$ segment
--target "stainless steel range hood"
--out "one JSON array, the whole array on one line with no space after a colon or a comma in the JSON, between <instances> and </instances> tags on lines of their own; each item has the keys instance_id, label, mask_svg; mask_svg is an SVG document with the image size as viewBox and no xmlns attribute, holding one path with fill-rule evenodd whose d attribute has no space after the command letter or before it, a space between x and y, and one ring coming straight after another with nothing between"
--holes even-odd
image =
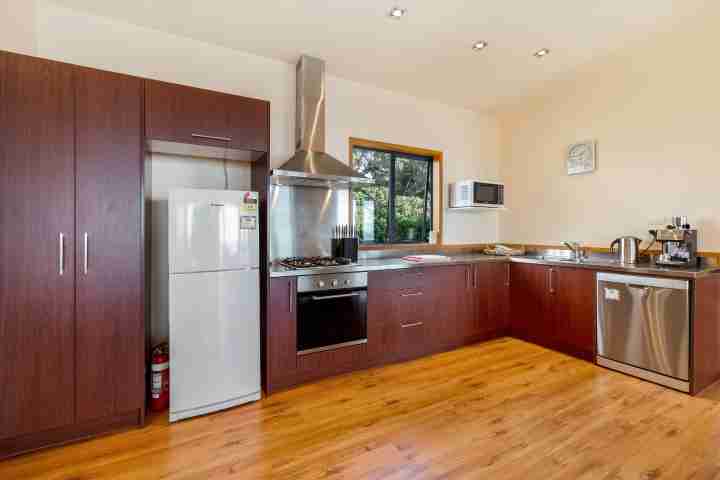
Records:
<instances>
[{"instance_id":1,"label":"stainless steel range hood","mask_svg":"<svg viewBox=\"0 0 720 480\"><path fill-rule=\"evenodd\" d=\"M288 185L329 186L337 184L362 183L373 183L371 180L325 152L325 62L320 59L303 55L297 64L296 91L296 153L282 166L273 170L271 180L273 184Z\"/></svg>"}]
</instances>

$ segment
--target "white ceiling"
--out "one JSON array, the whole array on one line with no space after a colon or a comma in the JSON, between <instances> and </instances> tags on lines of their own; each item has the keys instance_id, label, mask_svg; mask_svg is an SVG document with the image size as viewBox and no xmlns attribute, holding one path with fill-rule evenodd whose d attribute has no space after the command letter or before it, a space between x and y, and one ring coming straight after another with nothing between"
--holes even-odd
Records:
<instances>
[{"instance_id":1,"label":"white ceiling","mask_svg":"<svg viewBox=\"0 0 720 480\"><path fill-rule=\"evenodd\" d=\"M669 29L686 19L700 14L700 7L708 0L499 0L492 2L484 0L129 0L108 1L87 0L56 0L58 4L191 38L294 63L302 52L327 59L329 74L449 104L479 110L493 108L538 90L548 80L629 43L638 41L655 31ZM390 19L387 14L394 4L409 10L401 20ZM490 46L480 53L470 49L476 40L487 40ZM542 60L531 54L541 48L550 48L551 54Z\"/></svg>"}]
</instances>

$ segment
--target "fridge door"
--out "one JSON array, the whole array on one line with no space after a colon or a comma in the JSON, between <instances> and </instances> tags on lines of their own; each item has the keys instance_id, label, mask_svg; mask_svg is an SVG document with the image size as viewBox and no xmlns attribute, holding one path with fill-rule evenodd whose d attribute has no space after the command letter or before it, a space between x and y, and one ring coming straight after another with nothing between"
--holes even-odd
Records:
<instances>
[{"instance_id":1,"label":"fridge door","mask_svg":"<svg viewBox=\"0 0 720 480\"><path fill-rule=\"evenodd\" d=\"M170 420L173 421L219 410L260 398L260 333L259 310L259 274L257 270L237 271L171 275L169 292L170 344Z\"/></svg>"},{"instance_id":2,"label":"fridge door","mask_svg":"<svg viewBox=\"0 0 720 480\"><path fill-rule=\"evenodd\" d=\"M170 191L168 204L169 208L168 220L169 224L169 273L192 272L202 272L254 268L259 267L259 246L258 201L256 192L216 190L181 189Z\"/></svg>"}]
</instances>

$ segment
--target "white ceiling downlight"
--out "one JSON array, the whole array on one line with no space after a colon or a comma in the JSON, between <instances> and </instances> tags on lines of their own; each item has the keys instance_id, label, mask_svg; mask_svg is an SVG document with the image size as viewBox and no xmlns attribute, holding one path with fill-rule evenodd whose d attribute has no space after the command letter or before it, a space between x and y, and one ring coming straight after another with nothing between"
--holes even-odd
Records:
<instances>
[{"instance_id":1,"label":"white ceiling downlight","mask_svg":"<svg viewBox=\"0 0 720 480\"><path fill-rule=\"evenodd\" d=\"M394 7L390 10L389 15L392 18L398 19L401 18L406 15L408 9L404 9L399 7Z\"/></svg>"},{"instance_id":2,"label":"white ceiling downlight","mask_svg":"<svg viewBox=\"0 0 720 480\"><path fill-rule=\"evenodd\" d=\"M478 41L473 44L473 50L478 51L484 50L488 45L488 42L486 41Z\"/></svg>"},{"instance_id":3,"label":"white ceiling downlight","mask_svg":"<svg viewBox=\"0 0 720 480\"><path fill-rule=\"evenodd\" d=\"M535 57L540 58L547 56L550 52L550 50L546 48L544 48L537 51L533 54Z\"/></svg>"}]
</instances>

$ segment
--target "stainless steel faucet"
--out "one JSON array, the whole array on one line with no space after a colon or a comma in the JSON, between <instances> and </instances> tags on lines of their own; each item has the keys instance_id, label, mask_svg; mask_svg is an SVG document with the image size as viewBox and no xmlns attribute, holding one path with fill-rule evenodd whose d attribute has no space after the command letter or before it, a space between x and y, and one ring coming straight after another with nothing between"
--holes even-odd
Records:
<instances>
[{"instance_id":1,"label":"stainless steel faucet","mask_svg":"<svg viewBox=\"0 0 720 480\"><path fill-rule=\"evenodd\" d=\"M569 248L574 254L575 260L580 261L585 259L585 252L582 247L580 242L575 242L563 241L563 244Z\"/></svg>"}]
</instances>

